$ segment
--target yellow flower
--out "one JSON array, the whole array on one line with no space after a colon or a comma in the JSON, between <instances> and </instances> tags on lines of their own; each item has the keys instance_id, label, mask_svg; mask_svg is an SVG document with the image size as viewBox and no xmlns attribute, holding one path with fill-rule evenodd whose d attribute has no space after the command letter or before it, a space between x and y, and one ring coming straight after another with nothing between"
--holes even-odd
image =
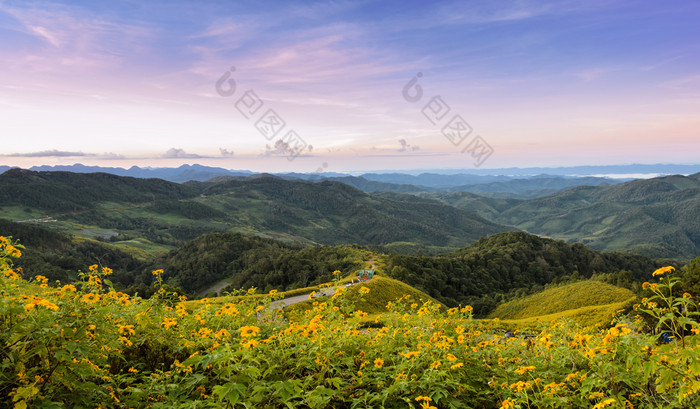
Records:
<instances>
[{"instance_id":1,"label":"yellow flower","mask_svg":"<svg viewBox=\"0 0 700 409\"><path fill-rule=\"evenodd\" d=\"M57 311L59 307L49 301L36 297L34 297L29 303L24 306L25 312L29 312L37 306L42 306L47 309L50 310Z\"/></svg>"},{"instance_id":2,"label":"yellow flower","mask_svg":"<svg viewBox=\"0 0 700 409\"><path fill-rule=\"evenodd\" d=\"M269 295L273 295L277 294L278 290L274 289L270 291L269 294Z\"/></svg>"},{"instance_id":3,"label":"yellow flower","mask_svg":"<svg viewBox=\"0 0 700 409\"><path fill-rule=\"evenodd\" d=\"M81 301L89 304L98 302L101 298L99 294L89 293L87 294L86 294L81 297Z\"/></svg>"},{"instance_id":4,"label":"yellow flower","mask_svg":"<svg viewBox=\"0 0 700 409\"><path fill-rule=\"evenodd\" d=\"M220 339L226 338L230 337L230 333L225 329L221 329L215 334L214 335L215 338Z\"/></svg>"},{"instance_id":5,"label":"yellow flower","mask_svg":"<svg viewBox=\"0 0 700 409\"><path fill-rule=\"evenodd\" d=\"M92 285L97 287L101 287L102 283L101 279L97 276L93 275L89 275L88 283Z\"/></svg>"},{"instance_id":6,"label":"yellow flower","mask_svg":"<svg viewBox=\"0 0 700 409\"><path fill-rule=\"evenodd\" d=\"M675 271L675 268L671 266L667 266L658 269L653 272L652 276L663 275L663 274Z\"/></svg>"},{"instance_id":7,"label":"yellow flower","mask_svg":"<svg viewBox=\"0 0 700 409\"><path fill-rule=\"evenodd\" d=\"M515 370L516 373L521 375L527 372L530 372L535 370L535 366L524 366Z\"/></svg>"},{"instance_id":8,"label":"yellow flower","mask_svg":"<svg viewBox=\"0 0 700 409\"><path fill-rule=\"evenodd\" d=\"M252 287L251 288L247 290L247 294L250 295L251 295L255 294L256 290L256 288Z\"/></svg>"},{"instance_id":9,"label":"yellow flower","mask_svg":"<svg viewBox=\"0 0 700 409\"><path fill-rule=\"evenodd\" d=\"M112 269L107 267L103 267L102 269L102 273L105 275L109 275L113 274L113 270Z\"/></svg>"},{"instance_id":10,"label":"yellow flower","mask_svg":"<svg viewBox=\"0 0 700 409\"><path fill-rule=\"evenodd\" d=\"M455 369L460 368L464 366L463 363L456 363L452 365L451 365L450 369Z\"/></svg>"},{"instance_id":11,"label":"yellow flower","mask_svg":"<svg viewBox=\"0 0 700 409\"><path fill-rule=\"evenodd\" d=\"M120 336L118 339L120 342L127 346L132 346L133 344L129 339L123 336Z\"/></svg>"},{"instance_id":12,"label":"yellow flower","mask_svg":"<svg viewBox=\"0 0 700 409\"><path fill-rule=\"evenodd\" d=\"M257 340L251 339L249 340L243 340L241 345L245 348L248 349L252 348L260 344L259 343Z\"/></svg>"},{"instance_id":13,"label":"yellow flower","mask_svg":"<svg viewBox=\"0 0 700 409\"><path fill-rule=\"evenodd\" d=\"M462 334L464 332L464 328L460 326L456 326L458 327L455 327L455 332L458 334Z\"/></svg>"},{"instance_id":14,"label":"yellow flower","mask_svg":"<svg viewBox=\"0 0 700 409\"><path fill-rule=\"evenodd\" d=\"M246 338L253 336L257 336L260 331L260 328L256 326L244 326L239 328L240 336Z\"/></svg>"},{"instance_id":15,"label":"yellow flower","mask_svg":"<svg viewBox=\"0 0 700 409\"><path fill-rule=\"evenodd\" d=\"M515 407L513 402L507 399L503 401L501 405L501 408L506 409L512 409Z\"/></svg>"},{"instance_id":16,"label":"yellow flower","mask_svg":"<svg viewBox=\"0 0 700 409\"><path fill-rule=\"evenodd\" d=\"M615 402L617 400L614 398L609 398L593 406L593 409L597 409L606 407Z\"/></svg>"},{"instance_id":17,"label":"yellow flower","mask_svg":"<svg viewBox=\"0 0 700 409\"><path fill-rule=\"evenodd\" d=\"M41 275L37 275L36 277L35 275L35 280L40 283L46 284L48 282L48 278L45 278L47 277Z\"/></svg>"},{"instance_id":18,"label":"yellow flower","mask_svg":"<svg viewBox=\"0 0 700 409\"><path fill-rule=\"evenodd\" d=\"M370 291L370 289L364 286L360 288L360 293L363 294L368 294Z\"/></svg>"},{"instance_id":19,"label":"yellow flower","mask_svg":"<svg viewBox=\"0 0 700 409\"><path fill-rule=\"evenodd\" d=\"M159 269L152 271L152 273L154 276L158 276L164 273L164 270L162 269Z\"/></svg>"},{"instance_id":20,"label":"yellow flower","mask_svg":"<svg viewBox=\"0 0 700 409\"><path fill-rule=\"evenodd\" d=\"M62 291L73 292L77 291L77 290L75 286L71 284L66 284L68 285L64 285L61 289Z\"/></svg>"},{"instance_id":21,"label":"yellow flower","mask_svg":"<svg viewBox=\"0 0 700 409\"><path fill-rule=\"evenodd\" d=\"M415 401L419 402L422 401L428 402L432 402L432 399L430 397L426 396L419 396L415 398Z\"/></svg>"},{"instance_id":22,"label":"yellow flower","mask_svg":"<svg viewBox=\"0 0 700 409\"><path fill-rule=\"evenodd\" d=\"M336 275L341 274L341 271L340 270L336 270L331 274Z\"/></svg>"},{"instance_id":23,"label":"yellow flower","mask_svg":"<svg viewBox=\"0 0 700 409\"><path fill-rule=\"evenodd\" d=\"M449 361L455 361L457 359L456 356L451 353L449 353L446 355L446 359Z\"/></svg>"},{"instance_id":24,"label":"yellow flower","mask_svg":"<svg viewBox=\"0 0 700 409\"><path fill-rule=\"evenodd\" d=\"M569 382L573 380L578 376L578 372L574 372L576 373L570 373L565 379L566 382Z\"/></svg>"},{"instance_id":25,"label":"yellow flower","mask_svg":"<svg viewBox=\"0 0 700 409\"><path fill-rule=\"evenodd\" d=\"M405 353L401 353L399 354L405 357L405 358L410 359L419 355L419 352L417 351L413 351Z\"/></svg>"},{"instance_id":26,"label":"yellow flower","mask_svg":"<svg viewBox=\"0 0 700 409\"><path fill-rule=\"evenodd\" d=\"M375 368L382 368L384 361L380 358L378 358L374 360L374 364Z\"/></svg>"},{"instance_id":27,"label":"yellow flower","mask_svg":"<svg viewBox=\"0 0 700 409\"><path fill-rule=\"evenodd\" d=\"M137 368L136 370L133 366L129 368L128 371L129 372L133 373L137 373L138 372Z\"/></svg>"},{"instance_id":28,"label":"yellow flower","mask_svg":"<svg viewBox=\"0 0 700 409\"><path fill-rule=\"evenodd\" d=\"M433 362L432 362L429 367L431 369L437 369L442 364L441 361L437 360Z\"/></svg>"},{"instance_id":29,"label":"yellow flower","mask_svg":"<svg viewBox=\"0 0 700 409\"><path fill-rule=\"evenodd\" d=\"M133 325L116 325L118 326L118 330L120 334L132 335L136 334L135 333Z\"/></svg>"},{"instance_id":30,"label":"yellow flower","mask_svg":"<svg viewBox=\"0 0 700 409\"><path fill-rule=\"evenodd\" d=\"M176 320L172 318L165 318L162 323L161 325L167 330L176 325L177 325L177 320Z\"/></svg>"},{"instance_id":31,"label":"yellow flower","mask_svg":"<svg viewBox=\"0 0 700 409\"><path fill-rule=\"evenodd\" d=\"M237 309L234 304L230 303L226 303L218 312L218 313L227 315L231 315L234 316L239 314L238 310Z\"/></svg>"},{"instance_id":32,"label":"yellow flower","mask_svg":"<svg viewBox=\"0 0 700 409\"><path fill-rule=\"evenodd\" d=\"M92 272L96 270L97 270L98 266L97 264L92 264L94 265L89 266L89 271Z\"/></svg>"}]
</instances>

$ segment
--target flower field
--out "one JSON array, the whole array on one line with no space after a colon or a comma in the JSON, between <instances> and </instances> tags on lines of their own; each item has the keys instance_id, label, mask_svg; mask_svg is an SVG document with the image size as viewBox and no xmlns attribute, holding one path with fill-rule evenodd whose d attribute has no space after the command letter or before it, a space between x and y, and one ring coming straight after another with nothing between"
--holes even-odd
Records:
<instances>
[{"instance_id":1,"label":"flower field","mask_svg":"<svg viewBox=\"0 0 700 409\"><path fill-rule=\"evenodd\" d=\"M161 290L149 299L128 296L111 288L109 267L92 265L77 284L60 285L13 268L12 259L21 256L22 248L3 236L0 243L0 407L29 408L424 408L694 408L700 405L700 346L696 304L691 294L673 295L673 268L658 269L645 285L654 295L642 300L631 314L615 316L608 328L580 328L566 321L545 325L529 333L506 334L499 320L473 320L471 306L447 309L433 302L418 302L409 296L388 302L388 313L370 317L360 309L370 290L340 291L328 298L315 301L311 309L289 313L267 307L279 294L251 297L255 289L213 303L199 302L193 307L181 296ZM662 343L659 336L649 335L650 323L666 334ZM162 270L155 270L156 285L162 284Z\"/></svg>"}]
</instances>

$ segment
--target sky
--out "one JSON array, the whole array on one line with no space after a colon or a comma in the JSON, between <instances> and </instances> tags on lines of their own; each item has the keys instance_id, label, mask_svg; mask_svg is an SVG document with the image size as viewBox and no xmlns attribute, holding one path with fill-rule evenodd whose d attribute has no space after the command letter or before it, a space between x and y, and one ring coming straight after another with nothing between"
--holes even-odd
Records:
<instances>
[{"instance_id":1,"label":"sky","mask_svg":"<svg viewBox=\"0 0 700 409\"><path fill-rule=\"evenodd\" d=\"M0 0L0 165L28 167L35 165L170 166L193 163L253 171L337 172L391 169L460 169L649 163L700 163L700 2L683 0L491 1L180 1L14 1Z\"/></svg>"}]
</instances>

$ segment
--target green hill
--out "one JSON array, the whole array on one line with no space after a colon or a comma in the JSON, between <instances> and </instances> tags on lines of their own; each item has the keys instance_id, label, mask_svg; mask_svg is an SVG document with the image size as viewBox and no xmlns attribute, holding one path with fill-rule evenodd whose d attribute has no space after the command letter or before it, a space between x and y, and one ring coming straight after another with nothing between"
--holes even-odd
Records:
<instances>
[{"instance_id":1,"label":"green hill","mask_svg":"<svg viewBox=\"0 0 700 409\"><path fill-rule=\"evenodd\" d=\"M510 225L529 232L581 243L600 250L630 251L654 257L669 257L691 259L700 254L700 221L697 217L700 212L700 173L689 176L676 175L644 180L637 180L610 186L578 186L549 196L527 200L482 198L478 196L463 193L435 194L431 196L460 208L473 210L483 217L498 223Z\"/></svg>"},{"instance_id":2,"label":"green hill","mask_svg":"<svg viewBox=\"0 0 700 409\"><path fill-rule=\"evenodd\" d=\"M587 280L546 289L541 292L522 298L512 300L498 306L494 311L489 314L489 318L510 319L508 320L530 318L576 310L588 307L616 305L636 299L635 294L630 290L593 280Z\"/></svg>"},{"instance_id":3,"label":"green hill","mask_svg":"<svg viewBox=\"0 0 700 409\"><path fill-rule=\"evenodd\" d=\"M589 278L596 274L618 274L639 279L646 278L649 272L661 267L665 262L631 254L594 251L581 244L572 244L519 232L509 232L492 235L456 252L432 257L418 257L391 255L387 257L387 271L390 277L400 280L432 296L447 305L469 304L474 306L476 315L485 316L504 299L542 290L545 284L562 280Z\"/></svg>"},{"instance_id":4,"label":"green hill","mask_svg":"<svg viewBox=\"0 0 700 409\"><path fill-rule=\"evenodd\" d=\"M348 299L353 301L356 309L370 314L388 313L387 304L393 302L404 296L408 296L410 301L422 305L424 302L429 301L439 304L441 303L423 292L408 285L400 281L381 276L375 276L374 278L360 285L351 286L346 289ZM297 311L303 311L312 308L313 301L306 301L291 305L285 308L290 313ZM369 292L365 294L359 294L362 287L368 288Z\"/></svg>"},{"instance_id":5,"label":"green hill","mask_svg":"<svg viewBox=\"0 0 700 409\"><path fill-rule=\"evenodd\" d=\"M305 243L326 244L342 244L349 243L380 245L396 242L412 242L427 246L461 247L489 234L508 229L471 213L434 200L401 201L368 194L338 182L319 182L292 181L264 175L240 180L224 180L220 182L189 182L181 185L156 179L140 179L103 174L76 174L65 172L35 172L16 169L0 174L0 211L7 219L19 220L50 216L55 222L50 226L70 234L89 236L100 235L124 246L131 246L134 239L145 239L159 249L168 250L206 233L230 231L253 233Z\"/></svg>"}]
</instances>

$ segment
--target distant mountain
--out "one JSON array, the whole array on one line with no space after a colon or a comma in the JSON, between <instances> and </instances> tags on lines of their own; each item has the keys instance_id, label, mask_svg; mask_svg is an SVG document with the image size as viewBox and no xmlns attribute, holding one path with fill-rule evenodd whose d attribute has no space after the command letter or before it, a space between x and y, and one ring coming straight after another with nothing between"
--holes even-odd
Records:
<instances>
[{"instance_id":1,"label":"distant mountain","mask_svg":"<svg viewBox=\"0 0 700 409\"><path fill-rule=\"evenodd\" d=\"M38 172L20 169L11 169L0 175L0 205L19 205L49 211L73 211L94 208L95 203L109 201L135 203L176 200L191 198L198 195L198 191L186 186L158 179L147 179L128 177L123 177L105 173L77 173L56 171L50 172Z\"/></svg>"},{"instance_id":2,"label":"distant mountain","mask_svg":"<svg viewBox=\"0 0 700 409\"><path fill-rule=\"evenodd\" d=\"M502 198L532 198L546 196L567 188L575 186L595 186L617 184L631 179L615 179L595 177L568 177L545 175L540 175L524 179L520 178L503 181L485 183L459 186L448 189L451 191L462 191L474 193L484 196Z\"/></svg>"},{"instance_id":3,"label":"distant mountain","mask_svg":"<svg viewBox=\"0 0 700 409\"><path fill-rule=\"evenodd\" d=\"M700 164L629 164L625 165L597 165L554 167L539 167L521 168L517 167L505 168L497 168L469 169L468 174L476 176L506 175L514 177L523 177L534 176L543 174L563 176L576 176L615 175L661 175L682 174L687 175L700 172ZM389 170L382 172L373 172L377 174L406 174L413 175L428 174L451 175L463 174L465 170L455 169L422 169L409 171Z\"/></svg>"},{"instance_id":4,"label":"distant mountain","mask_svg":"<svg viewBox=\"0 0 700 409\"><path fill-rule=\"evenodd\" d=\"M700 254L700 173L685 177L678 175L642 180L637 180L610 186L577 186L549 196L526 200L483 198L465 193L438 194L431 196L463 209L472 210L494 222L514 226L529 232L583 243L595 249L632 251L655 257L672 257L693 258Z\"/></svg>"},{"instance_id":5,"label":"distant mountain","mask_svg":"<svg viewBox=\"0 0 700 409\"><path fill-rule=\"evenodd\" d=\"M486 235L510 229L484 219L472 212L458 209L435 200L396 200L370 195L340 182L326 181L317 183L266 176L260 176L239 180L224 178L222 182L190 182L179 184L157 179L142 179L98 173L86 174L62 172L38 172L16 169L0 174L0 206L20 218L51 216L61 228L89 234L106 230L112 241L127 241L133 238L145 238L154 243L167 246L177 246L204 233L230 230L260 233L296 241L329 244L353 243L379 245L400 241L412 242L435 246L461 247Z\"/></svg>"},{"instance_id":6,"label":"distant mountain","mask_svg":"<svg viewBox=\"0 0 700 409\"><path fill-rule=\"evenodd\" d=\"M461 185L486 183L510 180L513 177L498 175L450 174L423 173L418 175L413 175L402 173L368 173L360 175L362 178L373 181L386 183L415 185L426 188L441 189L453 188Z\"/></svg>"},{"instance_id":7,"label":"distant mountain","mask_svg":"<svg viewBox=\"0 0 700 409\"><path fill-rule=\"evenodd\" d=\"M234 171L221 168L198 165L185 165L175 168L142 168L135 166L127 169L112 167L88 166L80 164L76 164L68 166L57 165L55 166L36 166L29 169L30 170L41 172L46 171L60 171L78 173L97 173L95 172L107 173L120 176L126 176L140 178L156 178L174 182L181 183L192 180L197 181L204 181L219 176L234 176L249 175L253 173L249 171Z\"/></svg>"}]
</instances>

